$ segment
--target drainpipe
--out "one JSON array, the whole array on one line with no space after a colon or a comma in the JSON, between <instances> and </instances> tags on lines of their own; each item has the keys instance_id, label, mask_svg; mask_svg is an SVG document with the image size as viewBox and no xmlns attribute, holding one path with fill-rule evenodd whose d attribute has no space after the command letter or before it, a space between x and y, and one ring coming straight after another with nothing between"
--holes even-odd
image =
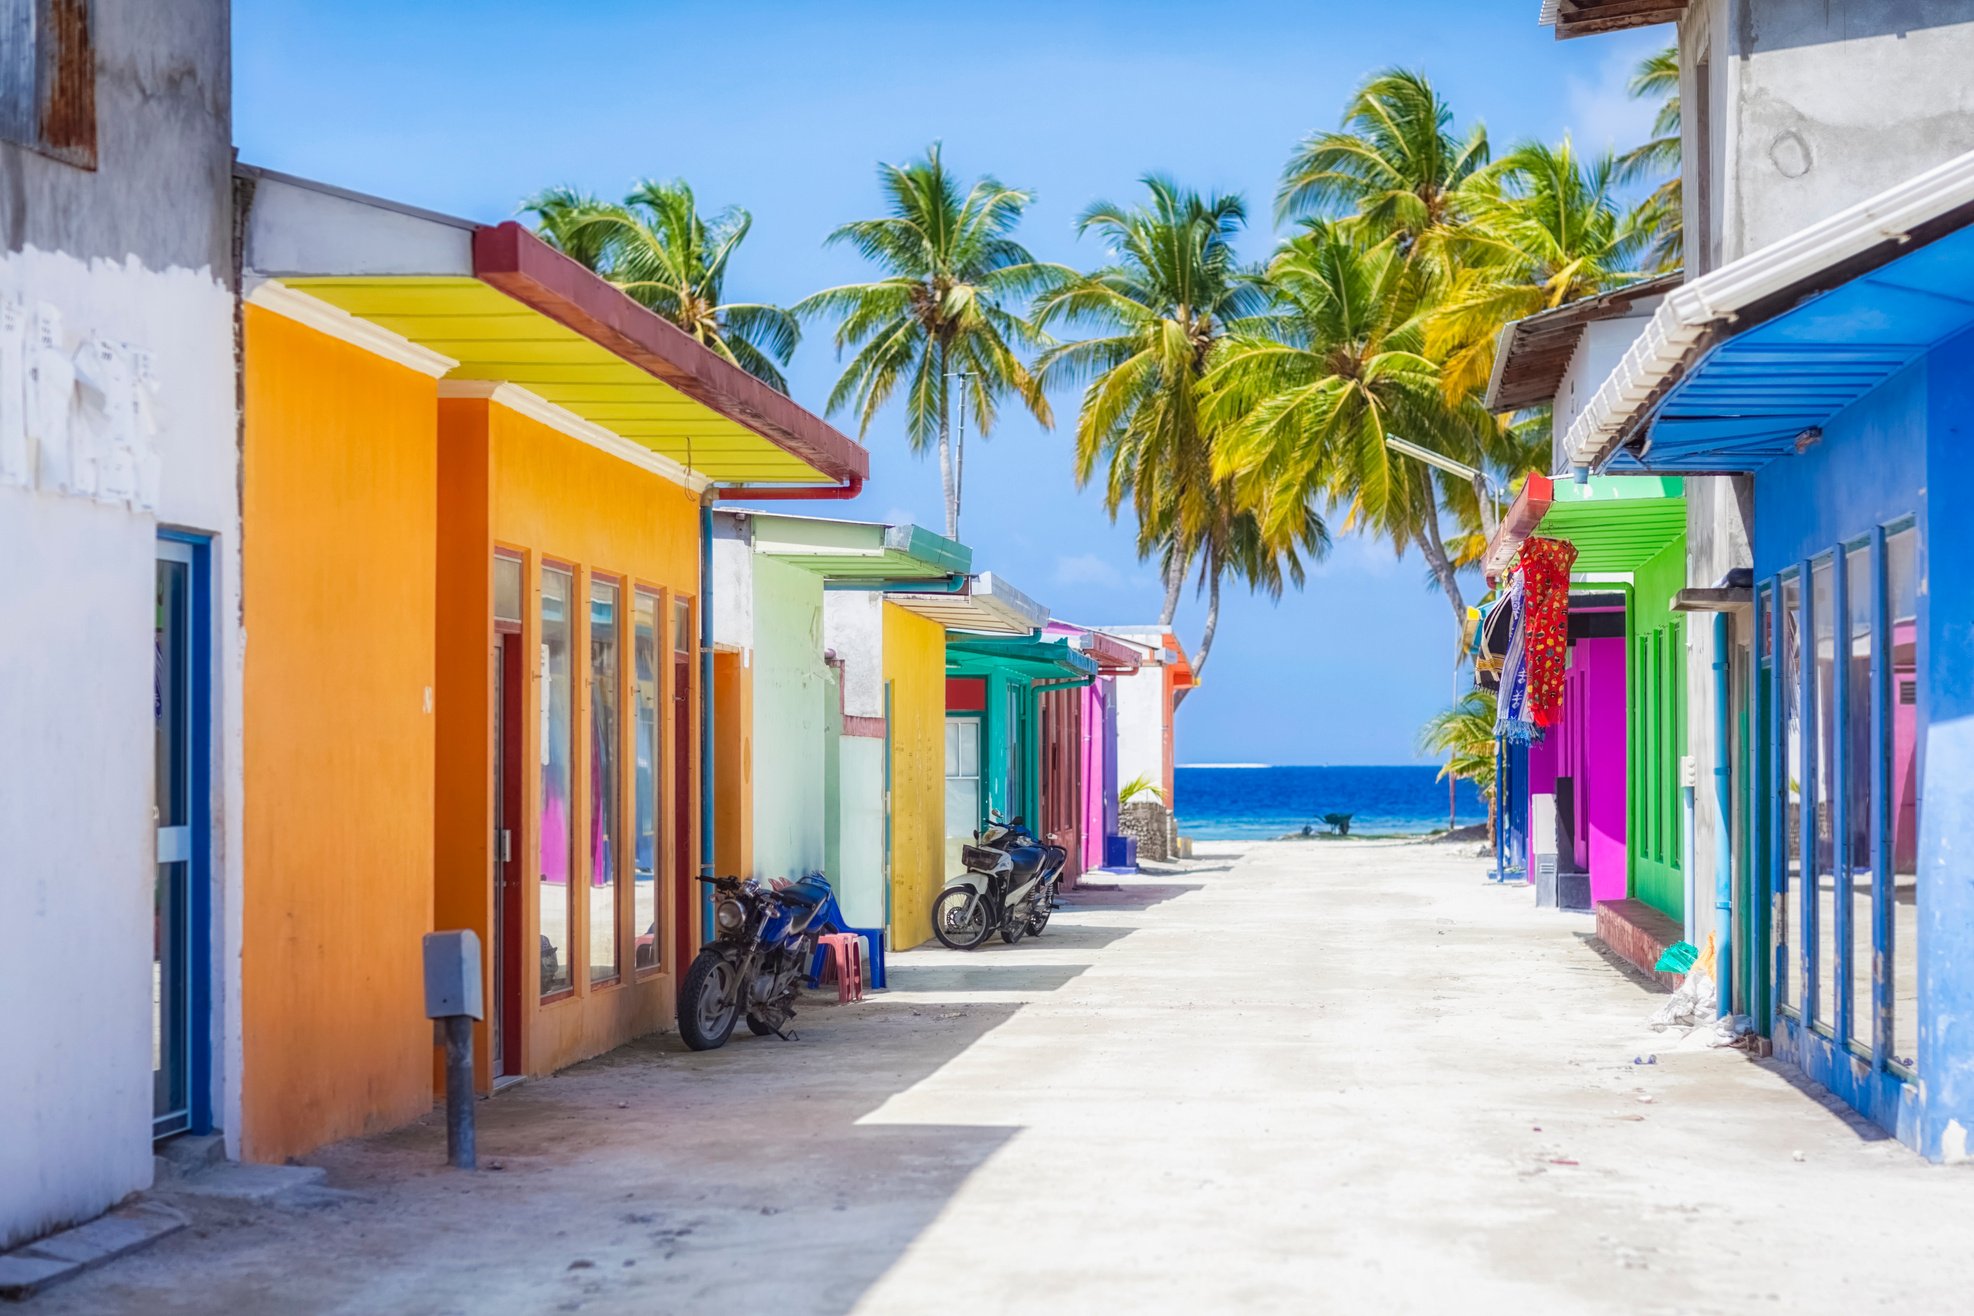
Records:
<instances>
[{"instance_id":1,"label":"drainpipe","mask_svg":"<svg viewBox=\"0 0 1974 1316\"><path fill-rule=\"evenodd\" d=\"M701 768L701 839L699 873L705 877L715 877L715 746L713 549L714 531L713 507L722 491L709 486L700 502L700 677L702 689ZM702 944L709 939L712 925L712 887L701 886Z\"/></svg>"},{"instance_id":2,"label":"drainpipe","mask_svg":"<svg viewBox=\"0 0 1974 1316\"><path fill-rule=\"evenodd\" d=\"M1730 768L1728 752L1730 631L1728 614L1716 611L1713 618L1714 664L1714 782L1718 819L1715 850L1715 920L1717 963L1718 1015L1725 1016L1731 1013L1733 960L1731 943L1732 863Z\"/></svg>"}]
</instances>

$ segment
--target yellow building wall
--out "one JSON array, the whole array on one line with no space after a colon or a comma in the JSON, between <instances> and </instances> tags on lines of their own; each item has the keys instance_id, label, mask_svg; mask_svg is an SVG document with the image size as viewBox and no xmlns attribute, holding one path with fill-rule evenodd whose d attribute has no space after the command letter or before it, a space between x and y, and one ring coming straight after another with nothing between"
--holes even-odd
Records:
<instances>
[{"instance_id":1,"label":"yellow building wall","mask_svg":"<svg viewBox=\"0 0 1974 1316\"><path fill-rule=\"evenodd\" d=\"M423 1010L421 940L433 917L434 657L436 460L434 380L250 304L245 309L243 529L244 711L244 807L242 1153L249 1160L279 1161L339 1138L402 1124L430 1109L432 1032Z\"/></svg>"},{"instance_id":2,"label":"yellow building wall","mask_svg":"<svg viewBox=\"0 0 1974 1316\"><path fill-rule=\"evenodd\" d=\"M439 401L443 453L445 595L439 605L449 631L442 657L449 720L440 758L438 908L491 937L493 626L489 583L495 547L520 553L523 565L522 809L511 844L522 867L520 1071L543 1075L673 1023L677 966L670 936L664 938L666 964L640 975L635 968L632 884L635 766L631 599L636 588L659 591L661 683L659 912L667 930L680 909L697 910L676 879L677 846L697 858L697 780L677 781L671 767L674 723L671 605L696 595L699 560L697 501L686 489L487 399L449 398ZM618 924L620 977L615 983L590 986L586 884L575 886L575 918L566 952L575 972L573 993L543 1005L539 998L540 880L528 857L539 855L540 777L540 571L545 559L574 569L576 598L587 599L592 573L616 579L623 611L620 687ZM588 608L579 606L574 636L572 874L589 872L590 698ZM673 828L675 790L687 792L694 824L683 836ZM696 698L687 732L696 738ZM483 1026L477 1050L490 1051ZM484 969L491 992L491 948Z\"/></svg>"},{"instance_id":3,"label":"yellow building wall","mask_svg":"<svg viewBox=\"0 0 1974 1316\"><path fill-rule=\"evenodd\" d=\"M944 883L944 782L945 632L939 624L887 602L883 609L884 679L891 685L891 946L897 950L911 947L931 938L931 907Z\"/></svg>"}]
</instances>

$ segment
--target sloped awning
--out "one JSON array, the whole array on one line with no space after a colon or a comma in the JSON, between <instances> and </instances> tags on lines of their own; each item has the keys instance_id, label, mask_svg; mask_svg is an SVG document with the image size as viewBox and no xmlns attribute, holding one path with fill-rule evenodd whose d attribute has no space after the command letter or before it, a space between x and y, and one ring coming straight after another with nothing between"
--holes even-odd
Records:
<instances>
[{"instance_id":1,"label":"sloped awning","mask_svg":"<svg viewBox=\"0 0 1974 1316\"><path fill-rule=\"evenodd\" d=\"M1541 24L1553 27L1558 40L1678 21L1687 11L1689 0L1541 0L1538 19Z\"/></svg>"},{"instance_id":2,"label":"sloped awning","mask_svg":"<svg viewBox=\"0 0 1974 1316\"><path fill-rule=\"evenodd\" d=\"M1069 644L1068 637L1038 638L970 636L949 638L947 646L947 674L952 677L984 676L996 671L1020 679L1039 680L1086 681L1098 675L1097 661Z\"/></svg>"},{"instance_id":3,"label":"sloped awning","mask_svg":"<svg viewBox=\"0 0 1974 1316\"><path fill-rule=\"evenodd\" d=\"M754 550L833 581L868 583L935 581L966 575L972 563L971 548L912 524L897 525L757 512L735 509L728 514L746 522Z\"/></svg>"},{"instance_id":4,"label":"sloped awning","mask_svg":"<svg viewBox=\"0 0 1974 1316\"><path fill-rule=\"evenodd\" d=\"M1513 412L1540 405L1555 398L1566 371L1591 325L1635 315L1642 319L1654 301L1680 284L1684 275L1673 273L1568 303L1503 325L1497 339L1495 360L1483 401L1491 412Z\"/></svg>"},{"instance_id":5,"label":"sloped awning","mask_svg":"<svg viewBox=\"0 0 1974 1316\"><path fill-rule=\"evenodd\" d=\"M1974 154L1970 152L1668 293L1649 325L1573 423L1562 444L1572 463L1597 469L1690 473L1747 473L1809 448L1832 417L1936 346L1974 325Z\"/></svg>"},{"instance_id":6,"label":"sloped awning","mask_svg":"<svg viewBox=\"0 0 1974 1316\"><path fill-rule=\"evenodd\" d=\"M940 623L952 632L1030 636L1048 621L1048 609L989 572L970 578L958 592L895 592L888 595L888 601Z\"/></svg>"},{"instance_id":7,"label":"sloped awning","mask_svg":"<svg viewBox=\"0 0 1974 1316\"><path fill-rule=\"evenodd\" d=\"M869 473L866 450L816 416L634 301L601 277L555 251L519 223L478 224L271 172L243 167L238 172L248 196L244 254L250 302L304 299L422 351L444 369L443 382L516 386L572 417L715 483L798 485L859 483Z\"/></svg>"},{"instance_id":8,"label":"sloped awning","mask_svg":"<svg viewBox=\"0 0 1974 1316\"><path fill-rule=\"evenodd\" d=\"M1505 572L1525 540L1534 535L1570 541L1578 548L1572 574L1624 573L1636 570L1683 536L1687 525L1681 480L1651 476L1601 476L1580 484L1531 474L1489 546L1482 565L1490 581Z\"/></svg>"}]
</instances>

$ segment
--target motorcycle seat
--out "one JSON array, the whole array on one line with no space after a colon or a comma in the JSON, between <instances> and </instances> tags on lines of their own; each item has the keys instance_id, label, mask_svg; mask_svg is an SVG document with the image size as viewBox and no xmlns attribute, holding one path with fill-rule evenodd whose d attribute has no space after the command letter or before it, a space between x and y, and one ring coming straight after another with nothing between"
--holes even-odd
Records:
<instances>
[{"instance_id":1,"label":"motorcycle seat","mask_svg":"<svg viewBox=\"0 0 1974 1316\"><path fill-rule=\"evenodd\" d=\"M811 874L778 887L775 893L785 904L805 908L817 906L829 899L832 893L828 881L819 874Z\"/></svg>"}]
</instances>

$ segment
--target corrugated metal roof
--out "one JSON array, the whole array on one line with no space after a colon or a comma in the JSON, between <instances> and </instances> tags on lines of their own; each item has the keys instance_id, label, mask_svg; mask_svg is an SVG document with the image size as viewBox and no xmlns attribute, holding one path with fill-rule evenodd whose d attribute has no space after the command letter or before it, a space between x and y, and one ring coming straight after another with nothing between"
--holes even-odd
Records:
<instances>
[{"instance_id":1,"label":"corrugated metal roof","mask_svg":"<svg viewBox=\"0 0 1974 1316\"><path fill-rule=\"evenodd\" d=\"M888 601L943 624L949 631L1009 635L1028 635L1040 629L1048 619L1048 609L989 572L970 579L962 591L955 593L924 593L898 592L887 595Z\"/></svg>"},{"instance_id":2,"label":"corrugated metal roof","mask_svg":"<svg viewBox=\"0 0 1974 1316\"><path fill-rule=\"evenodd\" d=\"M909 523L898 525L732 510L723 513L748 522L755 550L831 579L913 581L964 575L971 567L972 553L966 546Z\"/></svg>"},{"instance_id":3,"label":"corrugated metal roof","mask_svg":"<svg viewBox=\"0 0 1974 1316\"><path fill-rule=\"evenodd\" d=\"M1619 450L1608 466L1613 471L1644 468L1667 471L1753 471L1807 447L1830 419L1943 341L1974 327L1974 230L1962 229L1823 293L1714 347L1668 392L1650 420L1643 451Z\"/></svg>"}]
</instances>

